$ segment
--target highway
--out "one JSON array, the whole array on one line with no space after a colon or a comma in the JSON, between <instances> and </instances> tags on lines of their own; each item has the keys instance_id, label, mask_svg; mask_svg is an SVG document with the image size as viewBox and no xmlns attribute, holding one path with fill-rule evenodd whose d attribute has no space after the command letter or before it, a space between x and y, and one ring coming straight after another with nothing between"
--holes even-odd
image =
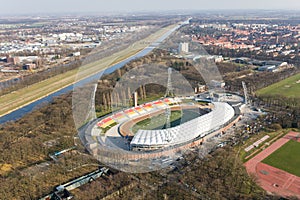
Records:
<instances>
[{"instance_id":1,"label":"highway","mask_svg":"<svg viewBox=\"0 0 300 200\"><path fill-rule=\"evenodd\" d=\"M92 63L87 64L84 66L80 67L82 78L75 82L78 70L73 70L46 80L15 92L2 96L0 100L0 124L3 124L9 121L14 121L22 117L33 110L38 106L52 101L53 98L69 92L73 90L73 86L76 82L76 87L88 83L103 73L107 74L111 73L117 69L122 67L127 63L135 59L145 56L160 44L165 39L181 26L179 23L175 25L172 25L160 30L144 39L145 42L139 41L135 43L130 47L122 51L116 53L108 57ZM109 65L118 58L124 58L123 60L115 64ZM134 53L137 51L138 49L138 53ZM181 24L186 24L186 22Z\"/></svg>"}]
</instances>

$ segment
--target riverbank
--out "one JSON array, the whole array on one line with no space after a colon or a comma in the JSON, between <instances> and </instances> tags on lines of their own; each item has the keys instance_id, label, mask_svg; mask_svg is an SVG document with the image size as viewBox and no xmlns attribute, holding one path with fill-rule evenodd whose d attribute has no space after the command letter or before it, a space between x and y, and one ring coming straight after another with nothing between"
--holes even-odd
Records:
<instances>
[{"instance_id":1,"label":"riverbank","mask_svg":"<svg viewBox=\"0 0 300 200\"><path fill-rule=\"evenodd\" d=\"M137 54L142 53L149 46L154 42L158 40L178 25L174 24L160 30L146 38L140 41L135 42L135 43L126 49L94 62L85 65L80 68L80 77L76 77L78 73L78 70L72 70L67 72L45 80L27 87L3 96L1 97L0 102L0 117L2 117L36 101L48 96L62 89L72 85L76 82L89 77L126 60L129 62L131 57L138 57Z\"/></svg>"}]
</instances>

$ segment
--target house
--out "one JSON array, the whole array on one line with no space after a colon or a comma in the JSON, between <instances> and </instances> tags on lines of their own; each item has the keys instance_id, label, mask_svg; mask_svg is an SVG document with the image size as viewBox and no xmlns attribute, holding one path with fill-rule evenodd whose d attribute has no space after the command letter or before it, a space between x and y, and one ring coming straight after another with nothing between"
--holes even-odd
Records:
<instances>
[{"instance_id":1,"label":"house","mask_svg":"<svg viewBox=\"0 0 300 200\"><path fill-rule=\"evenodd\" d=\"M22 69L25 70L32 70L36 68L36 64L32 63L28 63L30 64L26 64L22 66Z\"/></svg>"}]
</instances>

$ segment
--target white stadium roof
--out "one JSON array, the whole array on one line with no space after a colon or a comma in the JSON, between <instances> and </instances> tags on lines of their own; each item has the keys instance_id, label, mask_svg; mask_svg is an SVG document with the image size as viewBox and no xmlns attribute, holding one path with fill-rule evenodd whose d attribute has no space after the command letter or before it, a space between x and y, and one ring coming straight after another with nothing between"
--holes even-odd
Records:
<instances>
[{"instance_id":1,"label":"white stadium roof","mask_svg":"<svg viewBox=\"0 0 300 200\"><path fill-rule=\"evenodd\" d=\"M221 102L214 102L214 107L211 112L179 125L171 128L158 130L139 130L135 135L130 144L134 148L155 148L174 145L183 143L191 140L199 136L203 137L211 131L218 129L221 126L229 121L234 115L234 110L229 104Z\"/></svg>"}]
</instances>

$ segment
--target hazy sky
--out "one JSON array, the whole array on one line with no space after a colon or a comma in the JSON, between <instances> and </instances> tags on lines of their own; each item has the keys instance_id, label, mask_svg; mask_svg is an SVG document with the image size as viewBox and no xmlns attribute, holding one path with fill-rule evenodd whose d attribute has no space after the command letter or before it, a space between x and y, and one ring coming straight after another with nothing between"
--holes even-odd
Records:
<instances>
[{"instance_id":1,"label":"hazy sky","mask_svg":"<svg viewBox=\"0 0 300 200\"><path fill-rule=\"evenodd\" d=\"M229 9L265 9L269 10L274 9L285 9L300 10L300 0L104 0L32 0L0 0L1 6L1 10L0 14L9 14L13 15L23 13L21 14L42 13L59 13L82 12L100 12L109 12L132 11L150 11L173 10L186 10Z\"/></svg>"}]
</instances>

